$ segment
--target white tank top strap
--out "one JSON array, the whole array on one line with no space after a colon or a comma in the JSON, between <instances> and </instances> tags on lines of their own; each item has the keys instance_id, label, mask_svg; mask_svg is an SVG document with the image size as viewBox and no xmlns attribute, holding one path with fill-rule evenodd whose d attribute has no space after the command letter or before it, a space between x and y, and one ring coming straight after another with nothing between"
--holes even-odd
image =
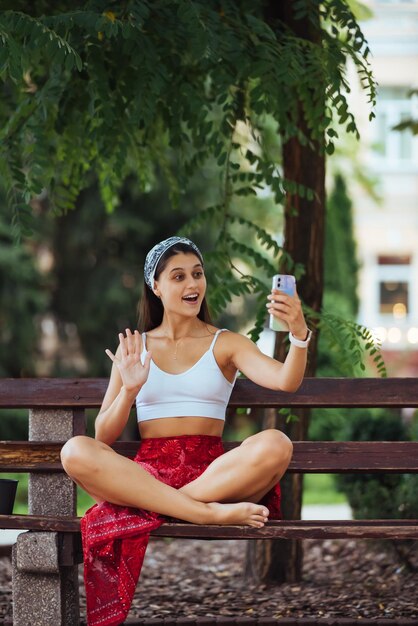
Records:
<instances>
[{"instance_id":1,"label":"white tank top strap","mask_svg":"<svg viewBox=\"0 0 418 626\"><path fill-rule=\"evenodd\" d=\"M208 352L213 351L214 345L220 333L227 330L228 329L224 328L222 329L218 329L215 334L213 338L212 342L209 348Z\"/></svg>"},{"instance_id":2,"label":"white tank top strap","mask_svg":"<svg viewBox=\"0 0 418 626\"><path fill-rule=\"evenodd\" d=\"M142 355L145 355L146 351L147 353L146 342L146 332L143 332L141 336L142 336L142 344L143 346Z\"/></svg>"}]
</instances>

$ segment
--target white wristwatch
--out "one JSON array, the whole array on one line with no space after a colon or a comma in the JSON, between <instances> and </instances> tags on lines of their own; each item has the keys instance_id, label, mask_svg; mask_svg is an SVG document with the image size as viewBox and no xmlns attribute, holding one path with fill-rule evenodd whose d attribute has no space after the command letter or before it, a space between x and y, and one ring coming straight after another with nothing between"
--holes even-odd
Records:
<instances>
[{"instance_id":1,"label":"white wristwatch","mask_svg":"<svg viewBox=\"0 0 418 626\"><path fill-rule=\"evenodd\" d=\"M308 329L308 334L306 339L304 340L296 339L290 331L289 333L289 341L294 345L301 348L307 348L312 336L312 330Z\"/></svg>"}]
</instances>

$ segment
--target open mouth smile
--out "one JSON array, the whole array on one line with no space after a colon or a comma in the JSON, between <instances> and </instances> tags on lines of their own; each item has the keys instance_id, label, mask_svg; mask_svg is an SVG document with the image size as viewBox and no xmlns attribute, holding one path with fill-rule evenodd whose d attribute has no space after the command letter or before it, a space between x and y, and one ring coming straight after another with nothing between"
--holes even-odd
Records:
<instances>
[{"instance_id":1,"label":"open mouth smile","mask_svg":"<svg viewBox=\"0 0 418 626\"><path fill-rule=\"evenodd\" d=\"M186 296L185 296L181 299L189 304L196 304L198 300L198 296L199 297L197 293L193 293L195 294L190 294Z\"/></svg>"}]
</instances>

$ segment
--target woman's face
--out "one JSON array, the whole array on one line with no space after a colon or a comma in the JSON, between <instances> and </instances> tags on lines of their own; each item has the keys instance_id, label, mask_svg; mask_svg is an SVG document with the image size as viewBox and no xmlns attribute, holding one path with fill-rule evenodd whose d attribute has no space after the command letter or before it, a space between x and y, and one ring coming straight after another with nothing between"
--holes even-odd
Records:
<instances>
[{"instance_id":1,"label":"woman's face","mask_svg":"<svg viewBox=\"0 0 418 626\"><path fill-rule=\"evenodd\" d=\"M160 274L157 281L155 279L155 292L161 299L165 310L175 312L184 315L189 315L194 316L198 314L206 291L206 280L200 259L192 253L179 253L170 257L165 268Z\"/></svg>"}]
</instances>

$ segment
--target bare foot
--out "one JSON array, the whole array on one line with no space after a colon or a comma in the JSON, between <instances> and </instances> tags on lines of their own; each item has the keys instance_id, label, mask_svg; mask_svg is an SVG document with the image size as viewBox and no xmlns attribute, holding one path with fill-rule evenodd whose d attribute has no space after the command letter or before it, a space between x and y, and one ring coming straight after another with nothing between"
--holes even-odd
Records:
<instances>
[{"instance_id":1,"label":"bare foot","mask_svg":"<svg viewBox=\"0 0 418 626\"><path fill-rule=\"evenodd\" d=\"M207 523L216 524L242 524L257 527L263 527L268 518L269 510L264 506L257 504L248 502L234 503L221 503L213 502L207 504L211 513L211 520Z\"/></svg>"}]
</instances>

